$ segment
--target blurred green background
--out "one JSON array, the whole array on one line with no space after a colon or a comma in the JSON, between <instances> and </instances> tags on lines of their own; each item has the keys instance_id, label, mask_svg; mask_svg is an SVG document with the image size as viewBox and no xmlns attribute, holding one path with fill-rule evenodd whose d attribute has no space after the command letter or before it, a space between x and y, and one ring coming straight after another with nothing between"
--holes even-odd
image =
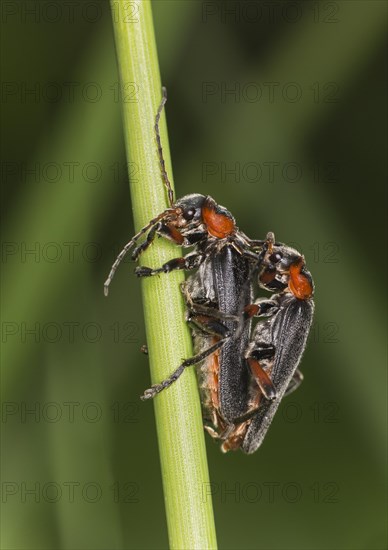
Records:
<instances>
[{"instance_id":1,"label":"blurred green background","mask_svg":"<svg viewBox=\"0 0 388 550\"><path fill-rule=\"evenodd\" d=\"M207 193L232 210L242 230L259 239L272 229L279 240L296 245L305 255L316 284L316 321L302 365L305 381L299 390L284 401L261 450L250 457L239 453L222 455L214 442L206 438L219 545L220 549L386 549L386 406L385 327L386 85L386 3L381 1L261 2L172 1L156 0L153 5L162 79L169 92L167 114L177 196L192 192ZM152 403L141 403L138 397L149 384L147 358L138 351L145 341L139 283L129 261L120 268L107 300L101 287L117 252L133 233L132 219L118 97L117 72L110 10L107 2L3 2L2 7L2 180L3 184L2 317L2 549L162 549L168 546Z\"/></svg>"}]
</instances>

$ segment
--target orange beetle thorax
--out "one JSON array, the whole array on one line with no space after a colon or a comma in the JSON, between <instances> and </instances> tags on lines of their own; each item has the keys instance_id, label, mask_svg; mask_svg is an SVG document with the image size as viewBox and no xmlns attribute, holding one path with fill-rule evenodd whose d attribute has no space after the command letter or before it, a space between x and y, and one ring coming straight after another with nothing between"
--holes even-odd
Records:
<instances>
[{"instance_id":1,"label":"orange beetle thorax","mask_svg":"<svg viewBox=\"0 0 388 550\"><path fill-rule=\"evenodd\" d=\"M303 261L298 263L290 266L290 274L289 287L290 291L294 294L297 299L304 300L310 298L313 292L313 288L311 283L307 277L301 271L303 265Z\"/></svg>"},{"instance_id":2,"label":"orange beetle thorax","mask_svg":"<svg viewBox=\"0 0 388 550\"><path fill-rule=\"evenodd\" d=\"M225 213L217 212L217 205L207 200L202 210L202 216L205 223L210 234L215 237L221 239L225 238L233 233L236 229L234 220Z\"/></svg>"}]
</instances>

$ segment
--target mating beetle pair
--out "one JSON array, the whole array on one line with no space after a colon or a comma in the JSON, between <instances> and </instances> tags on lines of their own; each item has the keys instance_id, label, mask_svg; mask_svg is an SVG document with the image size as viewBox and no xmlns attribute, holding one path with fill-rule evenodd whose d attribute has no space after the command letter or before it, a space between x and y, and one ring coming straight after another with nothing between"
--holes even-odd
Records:
<instances>
[{"instance_id":1,"label":"mating beetle pair","mask_svg":"<svg viewBox=\"0 0 388 550\"><path fill-rule=\"evenodd\" d=\"M181 285L187 308L187 318L193 327L196 355L184 361L167 379L145 391L141 399L149 399L172 384L188 366L201 363L199 374L206 430L214 437L222 441L221 450L226 451L240 448L247 453L252 453L260 446L283 396L297 388L303 377L297 368L304 350L314 311L312 277L305 267L303 257L296 250L276 242L271 232L264 241L252 240L237 228L235 220L228 210L216 203L211 197L197 194L188 195L174 202L172 189L165 168L159 130L159 119L166 100L166 93L164 88L163 98L156 115L155 127L161 170L171 206L153 219L130 240L118 256L105 283L105 294L120 262L141 236L147 234L144 242L136 246L132 254L134 261L151 244L156 235L164 237L183 247L193 247L194 251L182 257L176 258L155 269L143 266L135 268L136 275L143 277L177 269L198 270ZM260 298L253 302L254 286L256 281L261 288L274 293L269 300ZM251 337L251 324L254 317L259 318Z\"/></svg>"}]
</instances>

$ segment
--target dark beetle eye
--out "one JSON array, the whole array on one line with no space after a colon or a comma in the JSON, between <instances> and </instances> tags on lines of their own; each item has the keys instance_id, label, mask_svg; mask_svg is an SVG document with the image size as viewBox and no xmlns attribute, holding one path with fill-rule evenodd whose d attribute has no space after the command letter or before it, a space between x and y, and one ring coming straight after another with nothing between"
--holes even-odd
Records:
<instances>
[{"instance_id":1,"label":"dark beetle eye","mask_svg":"<svg viewBox=\"0 0 388 550\"><path fill-rule=\"evenodd\" d=\"M273 253L269 258L270 262L274 264L278 263L282 258L283 257L281 253Z\"/></svg>"},{"instance_id":2,"label":"dark beetle eye","mask_svg":"<svg viewBox=\"0 0 388 550\"><path fill-rule=\"evenodd\" d=\"M184 210L182 214L184 218L188 221L192 219L194 217L195 213L195 209L191 208L190 209Z\"/></svg>"}]
</instances>

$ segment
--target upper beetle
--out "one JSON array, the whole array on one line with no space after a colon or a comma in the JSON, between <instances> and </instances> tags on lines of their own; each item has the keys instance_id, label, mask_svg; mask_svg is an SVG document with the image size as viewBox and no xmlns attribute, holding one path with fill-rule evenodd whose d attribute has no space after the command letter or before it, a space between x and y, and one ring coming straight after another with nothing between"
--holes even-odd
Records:
<instances>
[{"instance_id":1,"label":"upper beetle","mask_svg":"<svg viewBox=\"0 0 388 550\"><path fill-rule=\"evenodd\" d=\"M118 256L112 267L104 286L106 296L117 267L128 251L133 247L132 257L135 261L151 244L157 234L183 247L193 247L193 251L182 257L175 258L156 268L138 266L135 271L140 278L178 269L191 270L199 268L198 274L190 278L183 287L190 321L204 336L198 354L185 361L165 380L145 391L142 399L149 399L174 382L187 367L208 358L207 364L214 379L220 380L222 391L210 391L215 412L220 402L221 413L224 419L232 419L246 411L246 399L249 382L248 373L243 366L245 349L249 339L250 323L246 322L241 326L242 310L252 299L252 271L260 262L260 254L247 236L239 230L231 213L208 195L190 194L174 201L173 192L165 167L159 131L160 116L166 101L166 90L163 88L163 97L155 118L155 129L162 176L168 193L169 207L155 217L128 242ZM141 235L146 235L145 241L135 247ZM213 384L208 375L205 383ZM219 369L220 363L229 367ZM230 394L237 397L231 399Z\"/></svg>"}]
</instances>

